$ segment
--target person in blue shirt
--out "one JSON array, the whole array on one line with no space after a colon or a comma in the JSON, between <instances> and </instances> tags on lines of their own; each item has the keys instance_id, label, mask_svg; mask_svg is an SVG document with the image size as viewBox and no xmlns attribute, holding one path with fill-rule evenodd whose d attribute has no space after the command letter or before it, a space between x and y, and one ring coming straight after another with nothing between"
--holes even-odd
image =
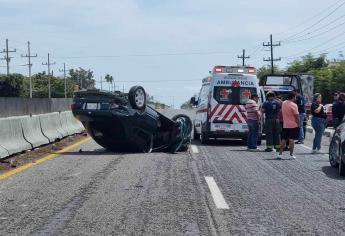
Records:
<instances>
[{"instance_id":1,"label":"person in blue shirt","mask_svg":"<svg viewBox=\"0 0 345 236\"><path fill-rule=\"evenodd\" d=\"M294 91L296 95L296 99L295 103L296 103L298 107L299 117L299 134L298 141L295 143L298 144L303 144L304 142L305 137L303 125L306 115L305 102L305 98L301 95L297 89Z\"/></svg>"},{"instance_id":2,"label":"person in blue shirt","mask_svg":"<svg viewBox=\"0 0 345 236\"><path fill-rule=\"evenodd\" d=\"M264 126L266 137L266 147L265 151L268 152L272 152L274 147L275 148L279 148L280 146L280 134L281 130L280 123L278 118L278 114L281 108L281 107L280 103L276 100L275 99L275 94L272 92L268 92L266 96L267 100L263 103L262 107L262 111L265 115L265 126Z\"/></svg>"}]
</instances>

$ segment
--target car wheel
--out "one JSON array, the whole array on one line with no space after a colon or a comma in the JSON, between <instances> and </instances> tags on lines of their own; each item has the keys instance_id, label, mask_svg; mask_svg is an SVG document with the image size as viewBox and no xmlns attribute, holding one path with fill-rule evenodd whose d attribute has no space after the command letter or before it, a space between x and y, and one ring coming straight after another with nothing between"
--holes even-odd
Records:
<instances>
[{"instance_id":1,"label":"car wheel","mask_svg":"<svg viewBox=\"0 0 345 236\"><path fill-rule=\"evenodd\" d=\"M203 144L207 144L208 140L208 138L206 132L204 132L202 131L200 135L200 142Z\"/></svg>"},{"instance_id":2,"label":"car wheel","mask_svg":"<svg viewBox=\"0 0 345 236\"><path fill-rule=\"evenodd\" d=\"M339 159L339 175L341 176L345 176L345 163L343 161L343 155L341 151Z\"/></svg>"},{"instance_id":3,"label":"car wheel","mask_svg":"<svg viewBox=\"0 0 345 236\"><path fill-rule=\"evenodd\" d=\"M144 110L146 106L146 93L143 87L139 86L133 86L130 90L128 96L131 107L138 110Z\"/></svg>"},{"instance_id":4,"label":"car wheel","mask_svg":"<svg viewBox=\"0 0 345 236\"><path fill-rule=\"evenodd\" d=\"M336 143L332 138L332 140L329 147L329 161L331 166L336 168L337 166L338 168L339 164L337 160L337 150L338 152Z\"/></svg>"}]
</instances>

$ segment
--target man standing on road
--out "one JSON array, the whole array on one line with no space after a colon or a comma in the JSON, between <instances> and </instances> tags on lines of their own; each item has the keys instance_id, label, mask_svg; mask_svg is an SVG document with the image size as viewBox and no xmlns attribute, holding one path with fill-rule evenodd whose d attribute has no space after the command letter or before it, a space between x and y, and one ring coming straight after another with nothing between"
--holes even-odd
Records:
<instances>
[{"instance_id":1,"label":"man standing on road","mask_svg":"<svg viewBox=\"0 0 345 236\"><path fill-rule=\"evenodd\" d=\"M298 107L295 102L296 100L296 96L295 92L291 92L288 96L286 101L283 102L282 107L283 123L282 140L279 153L277 159L281 159L283 151L285 147L287 141L289 141L289 145L290 157L295 159L294 152L294 140L298 140L299 130L299 116Z\"/></svg>"},{"instance_id":2,"label":"man standing on road","mask_svg":"<svg viewBox=\"0 0 345 236\"><path fill-rule=\"evenodd\" d=\"M295 90L296 96L296 103L298 107L299 117L299 131L298 142L297 140L296 144L303 144L304 142L305 135L304 132L303 124L306 116L305 101L304 97L300 94L298 90L297 89Z\"/></svg>"},{"instance_id":3,"label":"man standing on road","mask_svg":"<svg viewBox=\"0 0 345 236\"><path fill-rule=\"evenodd\" d=\"M281 107L278 101L275 100L275 94L272 92L268 92L266 96L267 100L263 103L262 108L262 112L265 113L265 125L266 143L266 147L265 151L268 152L272 152L274 147L279 149L280 143L280 130L281 132L278 116Z\"/></svg>"},{"instance_id":4,"label":"man standing on road","mask_svg":"<svg viewBox=\"0 0 345 236\"><path fill-rule=\"evenodd\" d=\"M250 99L246 102L245 108L247 113L247 121L249 132L248 131L247 143L247 147L249 151L255 151L259 150L257 147L258 138L259 130L259 126L260 118L261 114L260 113L258 104L259 98L257 94L253 94Z\"/></svg>"},{"instance_id":5,"label":"man standing on road","mask_svg":"<svg viewBox=\"0 0 345 236\"><path fill-rule=\"evenodd\" d=\"M345 113L345 95L344 93L340 93L342 94L339 94L338 99L336 104L333 104L332 108L333 120L333 125L335 129L338 125L340 125L344 117Z\"/></svg>"}]
</instances>

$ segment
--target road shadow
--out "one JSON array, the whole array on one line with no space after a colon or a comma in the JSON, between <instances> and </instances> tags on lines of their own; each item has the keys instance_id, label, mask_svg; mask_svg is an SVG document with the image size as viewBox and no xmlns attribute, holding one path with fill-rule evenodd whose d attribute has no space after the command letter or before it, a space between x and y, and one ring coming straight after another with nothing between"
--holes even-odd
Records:
<instances>
[{"instance_id":1,"label":"road shadow","mask_svg":"<svg viewBox=\"0 0 345 236\"><path fill-rule=\"evenodd\" d=\"M274 158L263 158L263 160L268 161L287 161L296 160L293 158L284 158L280 159Z\"/></svg>"},{"instance_id":2,"label":"road shadow","mask_svg":"<svg viewBox=\"0 0 345 236\"><path fill-rule=\"evenodd\" d=\"M90 155L106 155L123 154L121 153L117 153L109 151L103 148L98 148L100 149L96 149L89 151L84 151L81 149L75 151L65 152L61 154L64 155L72 155L76 156L81 155L85 156Z\"/></svg>"},{"instance_id":3,"label":"road shadow","mask_svg":"<svg viewBox=\"0 0 345 236\"><path fill-rule=\"evenodd\" d=\"M325 173L327 177L334 179L343 180L345 180L345 177L340 176L338 170L338 168L334 168L330 166L323 166L321 171Z\"/></svg>"},{"instance_id":4,"label":"road shadow","mask_svg":"<svg viewBox=\"0 0 345 236\"><path fill-rule=\"evenodd\" d=\"M205 144L201 144L200 141L194 140L193 139L192 144L195 144L201 146L220 146L218 147L227 146L246 146L246 142L242 141L244 140L232 139L211 139ZM243 151L242 149L241 151Z\"/></svg>"}]
</instances>

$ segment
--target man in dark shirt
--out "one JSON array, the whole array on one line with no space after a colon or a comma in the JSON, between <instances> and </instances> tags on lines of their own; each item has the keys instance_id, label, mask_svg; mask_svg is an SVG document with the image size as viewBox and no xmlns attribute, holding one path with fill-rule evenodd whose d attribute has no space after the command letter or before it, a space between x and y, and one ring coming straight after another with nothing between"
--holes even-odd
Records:
<instances>
[{"instance_id":1,"label":"man in dark shirt","mask_svg":"<svg viewBox=\"0 0 345 236\"><path fill-rule=\"evenodd\" d=\"M281 130L279 121L278 116L278 114L281 108L281 106L278 101L275 100L275 94L272 92L268 92L266 96L267 96L267 100L263 103L262 107L262 111L265 115L265 125L266 143L266 147L265 151L268 152L272 152L274 147L275 148L279 148L280 146L280 134Z\"/></svg>"},{"instance_id":2,"label":"man in dark shirt","mask_svg":"<svg viewBox=\"0 0 345 236\"><path fill-rule=\"evenodd\" d=\"M335 105L334 103L332 107L333 121L333 125L335 129L342 121L344 117L345 111L345 95L344 93L340 93L342 94L339 94L337 103Z\"/></svg>"},{"instance_id":3,"label":"man in dark shirt","mask_svg":"<svg viewBox=\"0 0 345 236\"><path fill-rule=\"evenodd\" d=\"M297 89L294 91L296 94L296 103L298 107L299 117L299 133L298 142L297 140L296 144L303 144L304 142L305 135L304 132L303 123L305 119L306 116L305 101L304 97L300 94L298 90Z\"/></svg>"}]
</instances>

